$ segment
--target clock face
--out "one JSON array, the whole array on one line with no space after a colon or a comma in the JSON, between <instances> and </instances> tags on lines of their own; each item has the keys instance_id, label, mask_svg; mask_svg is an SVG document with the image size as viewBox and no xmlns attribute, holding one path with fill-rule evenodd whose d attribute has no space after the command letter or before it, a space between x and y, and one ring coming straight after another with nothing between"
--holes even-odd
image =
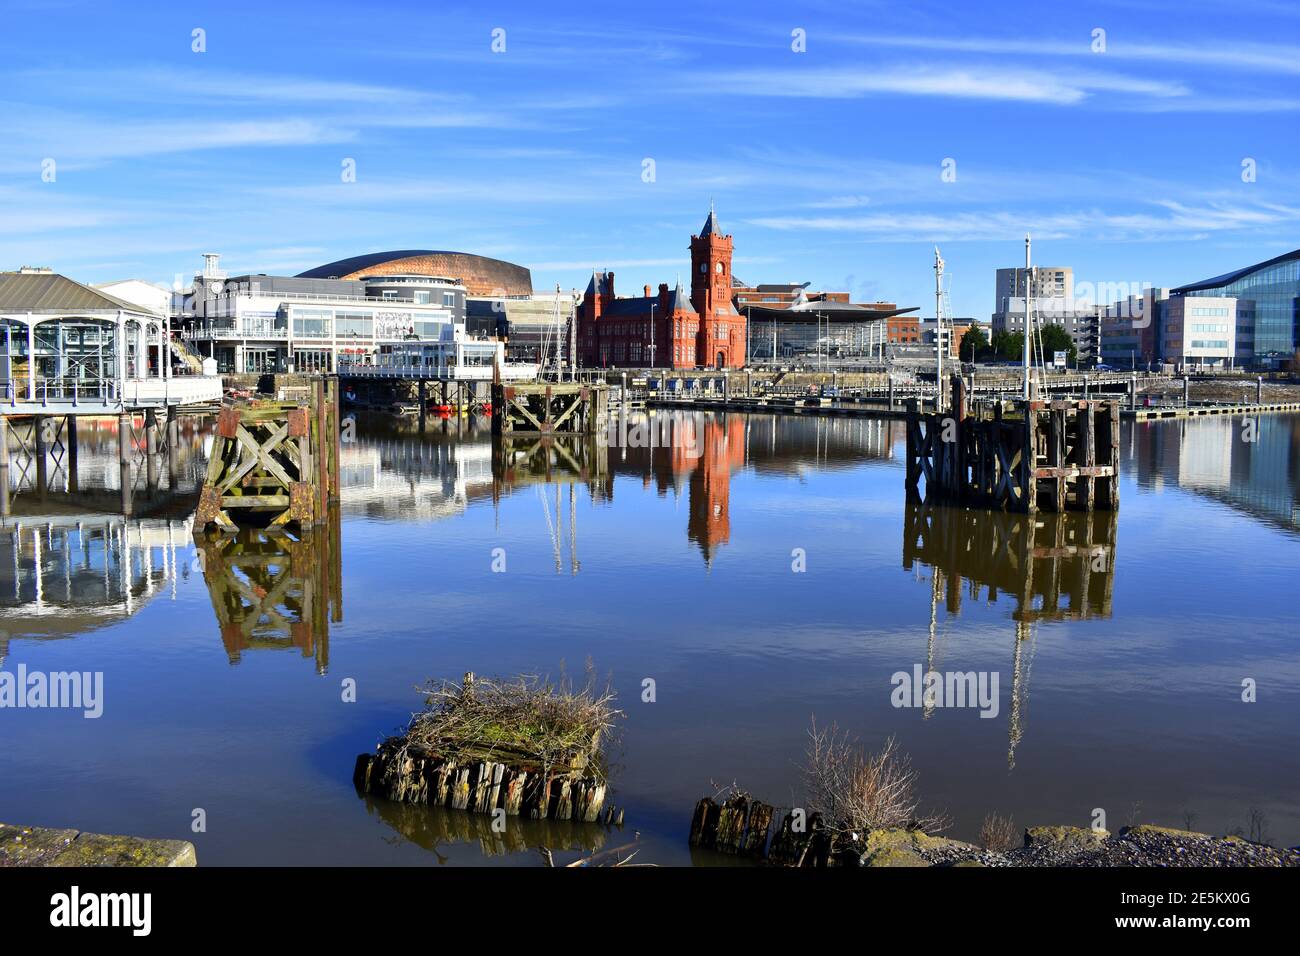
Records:
<instances>
[{"instance_id":1,"label":"clock face","mask_svg":"<svg viewBox=\"0 0 1300 956\"><path fill-rule=\"evenodd\" d=\"M723 264L720 262L716 264L715 271L720 274L723 272Z\"/></svg>"}]
</instances>

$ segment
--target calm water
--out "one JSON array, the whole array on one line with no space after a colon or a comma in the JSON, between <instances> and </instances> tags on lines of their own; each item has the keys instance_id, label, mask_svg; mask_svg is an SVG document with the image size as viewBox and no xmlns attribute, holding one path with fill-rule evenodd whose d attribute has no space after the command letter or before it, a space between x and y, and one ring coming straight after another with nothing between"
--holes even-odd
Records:
<instances>
[{"instance_id":1,"label":"calm water","mask_svg":"<svg viewBox=\"0 0 1300 956\"><path fill-rule=\"evenodd\" d=\"M899 424L735 415L708 419L695 448L568 448L545 464L525 446L494 453L487 432L432 425L426 434L363 422L344 453L342 518L297 550L255 539L192 542L188 524L206 438L195 428L172 464L177 492L151 491L140 467L133 519L116 518L117 450L110 424L83 425L76 495L55 467L43 500L30 486L19 492L0 539L0 653L4 669L103 671L106 706L98 721L64 710L0 710L0 821L194 839L202 864L539 864L538 844L557 849L557 860L631 841L638 830L643 862L691 863L685 837L694 801L733 781L772 803L800 802L799 767L810 719L839 723L873 749L894 734L918 771L924 803L948 811L954 836L973 839L986 812L1010 813L1020 825L1090 822L1093 808L1105 808L1112 830L1133 820L1222 832L1248 826L1252 807L1262 811L1275 844L1300 843L1300 640L1294 618L1300 575L1300 418L1262 417L1256 442L1243 441L1240 421L1208 420L1126 426L1121 512L1083 521L906 507ZM350 781L354 759L419 707L413 687L430 676L581 672L587 658L614 682L627 715L616 758L614 803L627 809L624 831L513 821L505 838L489 833L485 818L358 797ZM998 716L967 709L893 708L891 675L917 666L998 674ZM1241 702L1242 679L1258 682L1258 702ZM207 832L189 833L194 809L206 811ZM506 573L491 573L493 548L505 549ZM358 702L341 701L344 678L356 680ZM657 702L640 701L645 677L656 681Z\"/></svg>"}]
</instances>

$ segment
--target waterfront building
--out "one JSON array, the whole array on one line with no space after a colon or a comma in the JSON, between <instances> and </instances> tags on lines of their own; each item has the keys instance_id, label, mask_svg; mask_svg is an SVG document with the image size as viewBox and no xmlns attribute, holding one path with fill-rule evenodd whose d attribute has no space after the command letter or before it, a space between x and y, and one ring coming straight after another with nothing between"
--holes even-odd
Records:
<instances>
[{"instance_id":1,"label":"waterfront building","mask_svg":"<svg viewBox=\"0 0 1300 956\"><path fill-rule=\"evenodd\" d=\"M1233 299L1240 335L1235 337L1234 349L1239 350L1249 344L1249 358L1241 354L1241 360L1268 366L1275 366L1293 357L1300 348L1300 248L1271 259L1202 281L1174 288L1169 295L1171 308L1175 299L1190 298ZM1201 302L1201 308L1215 308Z\"/></svg>"},{"instance_id":2,"label":"waterfront building","mask_svg":"<svg viewBox=\"0 0 1300 956\"><path fill-rule=\"evenodd\" d=\"M613 272L594 272L577 311L577 339L580 364L589 367L663 367L677 369L706 368L737 368L745 365L746 320L732 302L734 237L722 233L712 207L699 234L691 236L691 293L688 299L679 280L673 289L661 282L656 295L647 284L641 297L616 297Z\"/></svg>"},{"instance_id":3,"label":"waterfront building","mask_svg":"<svg viewBox=\"0 0 1300 956\"><path fill-rule=\"evenodd\" d=\"M1034 298L1073 300L1073 267L1045 266L1034 266L1033 271L1033 288L1029 295ZM1010 299L1023 299L1027 293L1024 267L996 269L995 312L1008 311Z\"/></svg>"},{"instance_id":4,"label":"waterfront building","mask_svg":"<svg viewBox=\"0 0 1300 956\"><path fill-rule=\"evenodd\" d=\"M1059 325L1070 337L1077 351L1077 362L1084 366L1100 361L1101 349L1101 325L1105 307L1069 297L1052 297L1035 298L1032 302L1035 328L1040 329L1048 325ZM1025 329L1025 301L1023 297L1012 297L1005 300L1005 307L992 315L992 333L1004 332L1010 334L1023 333Z\"/></svg>"},{"instance_id":5,"label":"waterfront building","mask_svg":"<svg viewBox=\"0 0 1300 956\"><path fill-rule=\"evenodd\" d=\"M942 333L945 357L955 360L961 359L970 360L970 355L961 356L960 351L962 339L969 329L981 325L978 321L971 317L946 318ZM937 333L935 320L931 318L919 321L920 336L919 340L922 345L928 347L933 355Z\"/></svg>"},{"instance_id":6,"label":"waterfront building","mask_svg":"<svg viewBox=\"0 0 1300 956\"><path fill-rule=\"evenodd\" d=\"M791 305L782 308L746 307L749 333L748 354L750 363L777 362L814 363L827 360L883 359L891 342L889 324L903 317L903 313L916 312L918 307L900 308L888 303L857 304L842 300L814 300L801 296Z\"/></svg>"},{"instance_id":7,"label":"waterfront building","mask_svg":"<svg viewBox=\"0 0 1300 956\"><path fill-rule=\"evenodd\" d=\"M1162 358L1180 368L1225 368L1235 365L1237 338L1237 299L1224 297L1189 296L1174 295L1165 301L1163 316L1160 326Z\"/></svg>"},{"instance_id":8,"label":"waterfront building","mask_svg":"<svg viewBox=\"0 0 1300 956\"><path fill-rule=\"evenodd\" d=\"M430 250L404 250L369 253L340 260L299 273L297 279L322 279L360 280L366 277L420 275L455 277L470 296L518 298L532 296L531 271L523 266L505 261L468 253Z\"/></svg>"},{"instance_id":9,"label":"waterfront building","mask_svg":"<svg viewBox=\"0 0 1300 956\"><path fill-rule=\"evenodd\" d=\"M1169 296L1169 289L1148 287L1139 295L1133 295L1106 306L1100 320L1100 336L1101 362L1116 368L1147 368L1163 359L1161 330L1165 303Z\"/></svg>"},{"instance_id":10,"label":"waterfront building","mask_svg":"<svg viewBox=\"0 0 1300 956\"><path fill-rule=\"evenodd\" d=\"M570 368L571 324L581 297L576 290L557 291L517 297L499 296L469 296L466 301L468 330L471 334L496 337L506 341L506 361L555 367L557 362L562 369Z\"/></svg>"},{"instance_id":11,"label":"waterfront building","mask_svg":"<svg viewBox=\"0 0 1300 956\"><path fill-rule=\"evenodd\" d=\"M442 343L454 352L472 340L465 326L467 288L456 277L386 271L353 279L248 275L229 277L217 267L218 256L210 253L190 288L173 297L173 322L194 353L215 360L219 373L336 372L340 360L369 365L379 353L405 342Z\"/></svg>"},{"instance_id":12,"label":"waterfront building","mask_svg":"<svg viewBox=\"0 0 1300 956\"><path fill-rule=\"evenodd\" d=\"M164 405L206 400L220 395L220 381L203 377L201 368L187 367L170 336L165 316L45 269L25 267L16 272L0 273L0 394L14 415L25 406L52 414L93 405L106 409L128 404L135 408L159 402Z\"/></svg>"}]
</instances>

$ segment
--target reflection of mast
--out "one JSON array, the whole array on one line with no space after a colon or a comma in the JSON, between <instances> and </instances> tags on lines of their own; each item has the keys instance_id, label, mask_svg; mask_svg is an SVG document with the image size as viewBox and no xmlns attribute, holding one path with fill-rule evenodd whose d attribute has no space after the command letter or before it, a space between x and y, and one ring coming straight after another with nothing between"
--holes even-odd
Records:
<instances>
[{"instance_id":1,"label":"reflection of mast","mask_svg":"<svg viewBox=\"0 0 1300 956\"><path fill-rule=\"evenodd\" d=\"M942 572L934 566L931 577L932 582L931 591L930 616L927 646L927 660L923 681L934 669L934 664L937 628L937 610L940 594L943 589ZM923 716L926 720L932 715L934 708L933 696L927 693L923 693Z\"/></svg>"},{"instance_id":2,"label":"reflection of mast","mask_svg":"<svg viewBox=\"0 0 1300 956\"><path fill-rule=\"evenodd\" d=\"M1022 650L1024 643L1031 638L1031 624L1025 620L1018 620L1016 624L1016 637L1013 656L1012 682L1009 719L1008 769L1015 769L1015 750L1021 740L1023 732L1022 721L1022 710L1026 689L1028 667L1026 662L1022 673Z\"/></svg>"},{"instance_id":3,"label":"reflection of mast","mask_svg":"<svg viewBox=\"0 0 1300 956\"><path fill-rule=\"evenodd\" d=\"M576 529L576 489L574 484L570 483L569 488L569 523L570 539L569 546L570 554L571 574L576 575L581 566L576 555L577 534Z\"/></svg>"}]
</instances>

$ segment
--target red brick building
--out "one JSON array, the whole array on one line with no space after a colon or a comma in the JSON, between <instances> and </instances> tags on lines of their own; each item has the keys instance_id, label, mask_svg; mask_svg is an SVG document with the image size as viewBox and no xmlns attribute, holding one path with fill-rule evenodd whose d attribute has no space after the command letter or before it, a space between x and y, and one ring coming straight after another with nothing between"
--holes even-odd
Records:
<instances>
[{"instance_id":1,"label":"red brick building","mask_svg":"<svg viewBox=\"0 0 1300 956\"><path fill-rule=\"evenodd\" d=\"M732 304L732 275L733 237L721 233L712 208L700 233L691 237L691 295L687 299L680 282L671 291L666 283L660 283L657 296L647 284L642 297L616 298L613 272L594 273L577 311L577 339L581 365L588 367L739 368L746 362L745 319Z\"/></svg>"}]
</instances>

